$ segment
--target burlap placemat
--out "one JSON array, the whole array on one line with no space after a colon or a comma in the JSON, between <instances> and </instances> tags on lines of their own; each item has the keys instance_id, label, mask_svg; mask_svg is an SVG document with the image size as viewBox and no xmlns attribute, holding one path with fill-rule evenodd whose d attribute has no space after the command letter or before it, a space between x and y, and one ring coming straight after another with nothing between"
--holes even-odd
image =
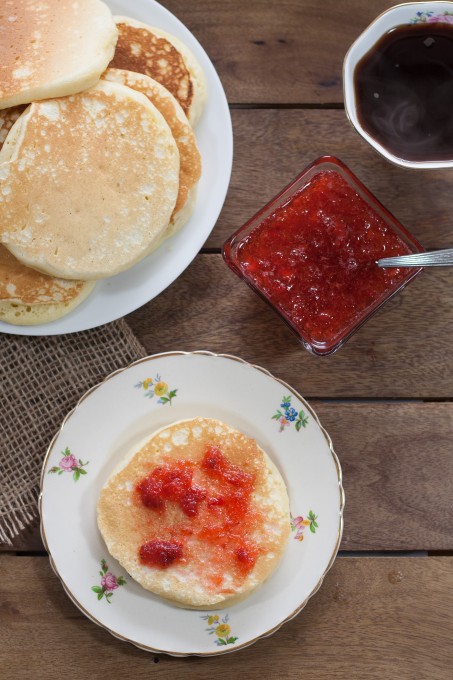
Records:
<instances>
[{"instance_id":1,"label":"burlap placemat","mask_svg":"<svg viewBox=\"0 0 453 680\"><path fill-rule=\"evenodd\" d=\"M20 531L37 519L40 472L44 456L52 437L59 428L64 417L75 405L83 394L113 371L125 366L147 354L125 322L120 320L93 330L61 336L29 337L2 334L0 340L0 542L10 544Z\"/></svg>"}]
</instances>

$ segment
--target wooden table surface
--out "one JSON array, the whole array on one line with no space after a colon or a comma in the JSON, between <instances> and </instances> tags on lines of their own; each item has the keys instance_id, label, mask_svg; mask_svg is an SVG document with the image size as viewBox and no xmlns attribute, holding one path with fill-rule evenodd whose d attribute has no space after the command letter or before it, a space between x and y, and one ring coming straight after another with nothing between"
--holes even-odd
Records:
<instances>
[{"instance_id":1,"label":"wooden table surface","mask_svg":"<svg viewBox=\"0 0 453 680\"><path fill-rule=\"evenodd\" d=\"M451 344L453 325L453 274L451 270L427 271L389 304L334 356L319 359L306 352L271 310L229 271L219 254L225 238L316 157L330 153L342 159L427 248L449 247L453 241L453 170L407 171L387 164L350 128L343 109L342 62L347 48L374 17L392 4L386 0L309 0L228 0L166 0L163 4L186 24L207 50L222 80L232 111L235 151L231 184L222 213L202 251L179 279L158 297L126 318L148 352L206 349L238 355L290 383L310 401L332 438L343 468L346 497L345 526L340 554L322 587L301 614L272 636L236 653L218 657L180 659L146 653L117 640L85 618L69 600L51 569L36 529L25 532L0 557L0 678L23 678L209 678L355 679L442 680L453 677L453 354Z\"/></svg>"}]
</instances>

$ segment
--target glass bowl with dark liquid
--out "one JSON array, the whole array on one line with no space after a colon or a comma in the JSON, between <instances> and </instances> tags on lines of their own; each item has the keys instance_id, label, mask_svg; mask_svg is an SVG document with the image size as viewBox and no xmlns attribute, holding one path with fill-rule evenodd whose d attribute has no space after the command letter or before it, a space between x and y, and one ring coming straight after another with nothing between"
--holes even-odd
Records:
<instances>
[{"instance_id":1,"label":"glass bowl with dark liquid","mask_svg":"<svg viewBox=\"0 0 453 680\"><path fill-rule=\"evenodd\" d=\"M453 2L431 2L399 5L383 13L359 36L346 55L343 69L345 108L349 119L360 135L388 160L400 166L412 168L453 167Z\"/></svg>"}]
</instances>

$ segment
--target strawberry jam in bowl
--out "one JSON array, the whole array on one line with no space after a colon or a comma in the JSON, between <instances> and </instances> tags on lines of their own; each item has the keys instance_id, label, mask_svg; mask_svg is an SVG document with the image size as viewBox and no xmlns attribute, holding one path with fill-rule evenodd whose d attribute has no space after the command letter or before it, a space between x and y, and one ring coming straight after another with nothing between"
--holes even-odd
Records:
<instances>
[{"instance_id":1,"label":"strawberry jam in bowl","mask_svg":"<svg viewBox=\"0 0 453 680\"><path fill-rule=\"evenodd\" d=\"M379 268L376 263L379 258L423 252L423 248L366 188L341 161L331 156L324 156L313 163L276 197L225 242L223 250L224 259L233 271L269 303L288 325L307 349L316 355L327 355L336 351L379 308L421 272L422 268Z\"/></svg>"}]
</instances>

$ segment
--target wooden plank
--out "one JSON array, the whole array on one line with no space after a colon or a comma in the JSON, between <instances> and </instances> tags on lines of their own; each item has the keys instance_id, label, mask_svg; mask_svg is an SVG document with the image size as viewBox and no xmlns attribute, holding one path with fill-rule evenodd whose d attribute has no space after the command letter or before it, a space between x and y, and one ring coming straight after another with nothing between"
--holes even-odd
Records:
<instances>
[{"instance_id":1,"label":"wooden plank","mask_svg":"<svg viewBox=\"0 0 453 680\"><path fill-rule=\"evenodd\" d=\"M452 241L451 201L453 194L453 174L449 169L412 171L391 165L377 154L352 128L343 110L232 110L234 133L234 161L231 182L223 211L205 246L219 249L229 236L299 174L307 165L320 156L329 154L339 157L414 236L427 248L451 247Z\"/></svg>"},{"instance_id":2,"label":"wooden plank","mask_svg":"<svg viewBox=\"0 0 453 680\"><path fill-rule=\"evenodd\" d=\"M292 680L319 680L334 676L336 680L397 678L401 680L446 680L451 678L453 620L447 595L453 588L453 558L338 558L321 589L302 613L273 635L240 652L221 657L180 659L149 654L116 639L84 617L68 599L46 558L9 557L1 556L0 563L2 577L0 587L0 622L2 630L0 665L2 678L28 680L41 677L51 680L117 677L149 678L152 673L164 680L176 680L189 677L226 679L238 676L251 680L270 676Z\"/></svg>"},{"instance_id":3,"label":"wooden plank","mask_svg":"<svg viewBox=\"0 0 453 680\"><path fill-rule=\"evenodd\" d=\"M221 78L230 103L315 103L322 104L342 101L342 66L344 57L350 45L375 17L393 3L388 0L375 0L371 4L353 0L340 3L328 0L321 3L316 0L285 0L274 2L230 0L225 3L206 0L190 4L182 0L165 0L164 5L183 21L200 41L212 60Z\"/></svg>"},{"instance_id":4,"label":"wooden plank","mask_svg":"<svg viewBox=\"0 0 453 680\"><path fill-rule=\"evenodd\" d=\"M45 554L44 546L41 538L38 519L37 519L24 530L13 540L11 544L0 543L0 553L40 553Z\"/></svg>"},{"instance_id":5,"label":"wooden plank","mask_svg":"<svg viewBox=\"0 0 453 680\"><path fill-rule=\"evenodd\" d=\"M341 550L379 550L383 551L418 550L453 550L453 478L451 474L453 467L453 403L340 404L336 403L324 404L313 404L322 423L331 436L342 466L346 496L344 533Z\"/></svg>"},{"instance_id":6,"label":"wooden plank","mask_svg":"<svg viewBox=\"0 0 453 680\"><path fill-rule=\"evenodd\" d=\"M329 357L315 357L305 350L276 314L227 268L220 255L205 254L198 257L174 284L151 302L126 318L149 353L174 350L192 350L203 349L234 354L266 368L308 397L449 398L453 396L453 356L450 345L451 330L453 326L453 305L451 271L438 269L425 272L385 306L337 353Z\"/></svg>"},{"instance_id":7,"label":"wooden plank","mask_svg":"<svg viewBox=\"0 0 453 680\"><path fill-rule=\"evenodd\" d=\"M453 516L451 512L451 500L453 496L453 447L453 403L342 404L313 402L313 406L333 440L334 446L342 464L346 497L344 534L341 549L351 551L453 551ZM20 535L12 547L0 546L0 550L33 551L44 550L37 529Z\"/></svg>"}]
</instances>

